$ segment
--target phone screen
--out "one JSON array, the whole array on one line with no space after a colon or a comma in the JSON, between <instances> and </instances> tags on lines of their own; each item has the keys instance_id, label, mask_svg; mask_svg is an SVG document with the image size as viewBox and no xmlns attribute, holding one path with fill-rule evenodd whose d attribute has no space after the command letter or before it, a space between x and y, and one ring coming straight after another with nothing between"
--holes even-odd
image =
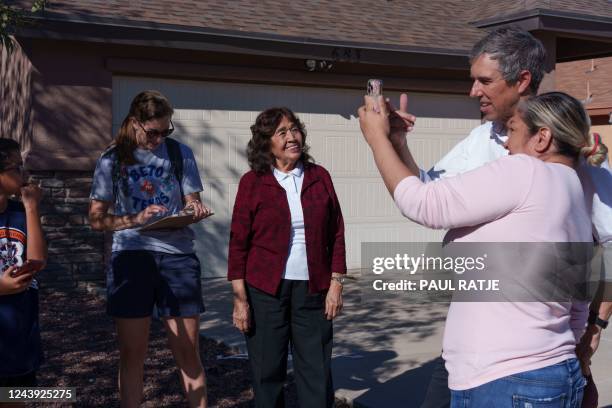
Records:
<instances>
[{"instance_id":1,"label":"phone screen","mask_svg":"<svg viewBox=\"0 0 612 408\"><path fill-rule=\"evenodd\" d=\"M369 79L367 85L367 95L368 95L375 98L382 95L383 89L383 81L379 79Z\"/></svg>"},{"instance_id":2,"label":"phone screen","mask_svg":"<svg viewBox=\"0 0 612 408\"><path fill-rule=\"evenodd\" d=\"M35 272L39 271L42 267L43 266L43 262L39 260L27 260L24 264L14 270L11 274L12 277L16 277L26 273Z\"/></svg>"}]
</instances>

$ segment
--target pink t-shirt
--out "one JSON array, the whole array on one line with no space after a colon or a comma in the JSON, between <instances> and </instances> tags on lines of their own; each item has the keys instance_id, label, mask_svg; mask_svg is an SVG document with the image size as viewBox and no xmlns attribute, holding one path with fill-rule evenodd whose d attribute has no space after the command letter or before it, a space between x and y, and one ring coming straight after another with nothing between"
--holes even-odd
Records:
<instances>
[{"instance_id":1,"label":"pink t-shirt","mask_svg":"<svg viewBox=\"0 0 612 408\"><path fill-rule=\"evenodd\" d=\"M574 170L562 164L548 163L526 155L519 154L501 158L469 172L425 184L416 177L407 177L399 183L394 192L394 200L404 216L424 226L439 229L449 229L444 241L469 242L592 242L591 222L584 201L584 195L579 178ZM581 334L587 318L588 304L584 302L565 303L541 302L467 303L453 302L448 313L443 342L443 355L449 375L449 388L456 390L469 389L512 374L545 367L575 356L575 345Z\"/></svg>"}]
</instances>

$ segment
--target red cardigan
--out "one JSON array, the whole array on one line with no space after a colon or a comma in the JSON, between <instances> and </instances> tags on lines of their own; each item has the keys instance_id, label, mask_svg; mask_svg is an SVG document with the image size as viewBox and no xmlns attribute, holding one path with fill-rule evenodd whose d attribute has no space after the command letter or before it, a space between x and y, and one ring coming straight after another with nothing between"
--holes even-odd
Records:
<instances>
[{"instance_id":1,"label":"red cardigan","mask_svg":"<svg viewBox=\"0 0 612 408\"><path fill-rule=\"evenodd\" d=\"M289 246L291 230L291 215L285 190L279 185L271 170L259 175L252 170L241 177L232 216L228 261L228 280L245 279L249 285L273 295L277 292L289 254ZM344 231L344 224L340 206L329 173L321 166L308 163L304 165L304 177L301 194L301 200L304 218L307 260L309 273L309 293L315 293L329 289L332 272L346 273L346 265Z\"/></svg>"}]
</instances>

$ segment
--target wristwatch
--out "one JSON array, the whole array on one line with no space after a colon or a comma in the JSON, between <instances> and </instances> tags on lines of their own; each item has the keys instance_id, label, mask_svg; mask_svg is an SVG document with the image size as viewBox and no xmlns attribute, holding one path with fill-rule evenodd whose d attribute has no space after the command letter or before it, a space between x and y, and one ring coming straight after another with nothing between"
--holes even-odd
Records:
<instances>
[{"instance_id":1,"label":"wristwatch","mask_svg":"<svg viewBox=\"0 0 612 408\"><path fill-rule=\"evenodd\" d=\"M599 318L598 313L591 310L589 310L588 324L593 324L598 326L602 328L602 329L606 329L609 323L609 321Z\"/></svg>"},{"instance_id":2,"label":"wristwatch","mask_svg":"<svg viewBox=\"0 0 612 408\"><path fill-rule=\"evenodd\" d=\"M346 279L344 276L332 276L331 279L332 280L337 282L342 286L343 286Z\"/></svg>"}]
</instances>

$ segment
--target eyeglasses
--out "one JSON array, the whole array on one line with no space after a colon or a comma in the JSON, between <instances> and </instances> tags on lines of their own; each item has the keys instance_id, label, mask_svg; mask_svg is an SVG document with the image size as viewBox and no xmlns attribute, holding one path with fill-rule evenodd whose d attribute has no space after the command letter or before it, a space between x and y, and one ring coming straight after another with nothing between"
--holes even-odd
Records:
<instances>
[{"instance_id":1,"label":"eyeglasses","mask_svg":"<svg viewBox=\"0 0 612 408\"><path fill-rule=\"evenodd\" d=\"M293 135L295 136L296 134L301 133L301 131L299 127L295 126L292 127L288 129L284 128L277 130L276 135L278 135L284 138L287 134L287 132L289 132Z\"/></svg>"},{"instance_id":2,"label":"eyeglasses","mask_svg":"<svg viewBox=\"0 0 612 408\"><path fill-rule=\"evenodd\" d=\"M141 122L137 121L139 125L143 130L145 133L147 138L150 139L154 139L158 137L165 138L172 134L174 130L174 126L171 120L170 121L170 128L161 131L156 129L147 130L143 125Z\"/></svg>"}]
</instances>

